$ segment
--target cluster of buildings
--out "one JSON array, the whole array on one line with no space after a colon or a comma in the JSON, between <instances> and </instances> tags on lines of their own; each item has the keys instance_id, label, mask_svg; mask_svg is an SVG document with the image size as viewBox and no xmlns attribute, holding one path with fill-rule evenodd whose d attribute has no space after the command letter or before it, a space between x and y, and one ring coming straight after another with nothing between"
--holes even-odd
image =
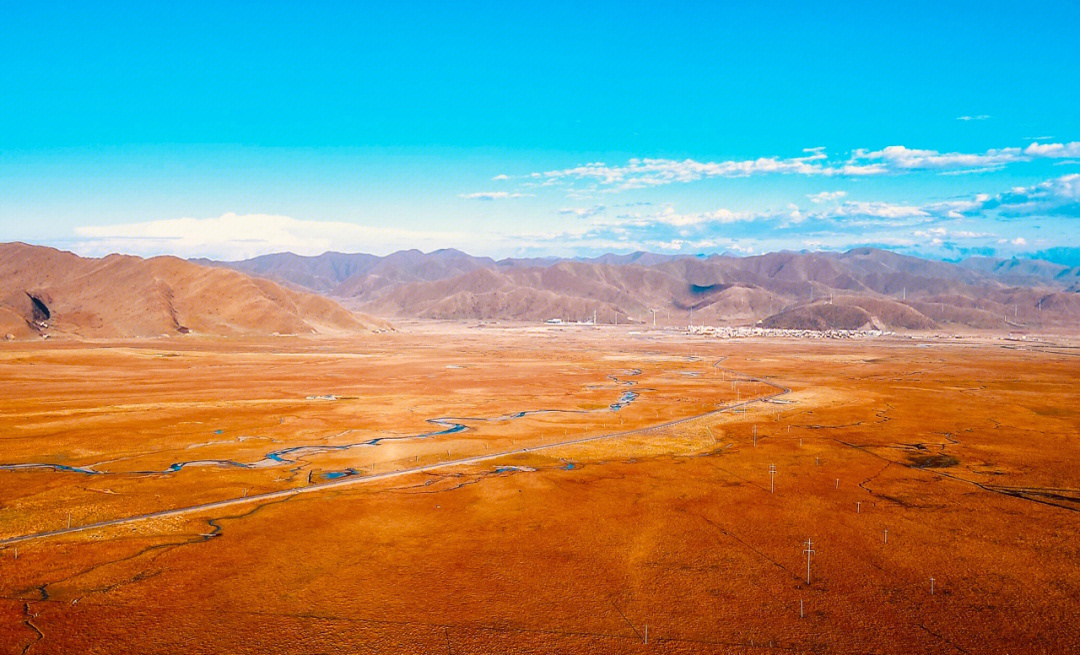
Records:
<instances>
[{"instance_id":1,"label":"cluster of buildings","mask_svg":"<svg viewBox=\"0 0 1080 655\"><path fill-rule=\"evenodd\" d=\"M757 327L724 327L702 326L689 326L687 331L691 334L709 336L723 339L757 337L777 337L811 339L851 339L872 338L892 335L896 333L873 329L869 330L856 330L832 329L823 331L815 330L769 328Z\"/></svg>"}]
</instances>

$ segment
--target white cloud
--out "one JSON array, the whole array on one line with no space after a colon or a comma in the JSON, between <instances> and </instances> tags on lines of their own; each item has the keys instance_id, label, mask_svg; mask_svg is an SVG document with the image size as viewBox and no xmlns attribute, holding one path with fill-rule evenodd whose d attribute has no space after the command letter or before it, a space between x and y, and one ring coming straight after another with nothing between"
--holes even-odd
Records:
<instances>
[{"instance_id":1,"label":"white cloud","mask_svg":"<svg viewBox=\"0 0 1080 655\"><path fill-rule=\"evenodd\" d=\"M1043 144L1034 143L1023 149L1013 147L988 150L982 153L942 153L935 150L913 149L902 146L890 146L878 151L869 151L861 149L854 151L851 160L852 165L857 165L863 162L881 162L890 170L900 172L904 171L931 170L959 172L981 172L999 169L1007 164L1041 158L1063 158L1080 156L1080 142Z\"/></svg>"},{"instance_id":2,"label":"white cloud","mask_svg":"<svg viewBox=\"0 0 1080 655\"><path fill-rule=\"evenodd\" d=\"M964 218L965 213L981 208L983 204L989 197L987 194L978 194L973 199L953 200L931 203L923 207L932 214L945 216L946 218L958 219Z\"/></svg>"},{"instance_id":3,"label":"white cloud","mask_svg":"<svg viewBox=\"0 0 1080 655\"><path fill-rule=\"evenodd\" d=\"M545 179L540 185L550 185L562 179L569 182L587 180L612 190L640 189L680 182L684 183L709 178L724 177L733 178L767 174L836 175L866 175L884 172L879 166L854 166L845 171L845 167L830 168L819 163L828 158L821 148L806 149L807 155L803 157L783 159L775 157L765 157L749 160L730 160L718 162L703 162L691 159L679 160L656 158L632 158L624 166L610 166L602 162L593 162L570 168L536 173L531 177Z\"/></svg>"},{"instance_id":4,"label":"white cloud","mask_svg":"<svg viewBox=\"0 0 1080 655\"><path fill-rule=\"evenodd\" d=\"M1005 192L993 195L981 193L967 197L915 205L880 202L846 201L840 204L804 214L802 218L813 218L825 220L848 219L878 219L900 225L946 219L955 220L1036 218L1047 216L1080 216L1080 174L1070 174L1025 187L1015 187ZM950 232L948 236L964 236L959 232ZM818 194L808 196L813 201ZM976 236L987 236L980 233Z\"/></svg>"},{"instance_id":5,"label":"white cloud","mask_svg":"<svg viewBox=\"0 0 1080 655\"><path fill-rule=\"evenodd\" d=\"M844 191L837 191L827 192L823 191L815 194L808 194L806 197L816 204L835 201L846 196L848 194Z\"/></svg>"},{"instance_id":6,"label":"white cloud","mask_svg":"<svg viewBox=\"0 0 1080 655\"><path fill-rule=\"evenodd\" d=\"M755 220L765 215L753 212L737 212L723 208L708 212L681 214L677 213L673 208L669 207L660 213L651 216L656 222L673 226L686 226L708 224L723 224Z\"/></svg>"},{"instance_id":7,"label":"white cloud","mask_svg":"<svg viewBox=\"0 0 1080 655\"><path fill-rule=\"evenodd\" d=\"M998 150L991 149L983 153L941 153L935 150L912 149L899 145L889 146L879 151L856 150L852 157L852 162L867 161L880 161L892 170L908 171L917 170L935 170L969 168L986 168L997 167L1026 159L1019 148L1006 148Z\"/></svg>"},{"instance_id":8,"label":"white cloud","mask_svg":"<svg viewBox=\"0 0 1080 655\"><path fill-rule=\"evenodd\" d=\"M909 218L917 218L929 216L928 212L922 207L879 202L846 201L827 215L840 217L849 216L859 216L890 219Z\"/></svg>"},{"instance_id":9,"label":"white cloud","mask_svg":"<svg viewBox=\"0 0 1080 655\"><path fill-rule=\"evenodd\" d=\"M608 166L601 163L593 163L574 168L545 172L547 179L569 178L594 180L604 186L614 186L620 190L645 188L680 182L689 182L707 178L726 177L732 178L766 174L827 174L821 164L813 163L825 156L820 153L815 153L806 157L790 159L781 159L773 157L739 161L703 162L690 159L681 160L659 159L632 159L624 166Z\"/></svg>"},{"instance_id":10,"label":"white cloud","mask_svg":"<svg viewBox=\"0 0 1080 655\"><path fill-rule=\"evenodd\" d=\"M882 164L873 164L863 165L847 164L837 169L832 169L837 172L831 174L836 174L855 177L862 176L881 175L889 172L889 168Z\"/></svg>"},{"instance_id":11,"label":"white cloud","mask_svg":"<svg viewBox=\"0 0 1080 655\"><path fill-rule=\"evenodd\" d=\"M1058 198L1069 200L1073 200L1080 199L1080 174L1069 174L1042 183L1032 188L1039 192L1043 192Z\"/></svg>"},{"instance_id":12,"label":"white cloud","mask_svg":"<svg viewBox=\"0 0 1080 655\"><path fill-rule=\"evenodd\" d=\"M607 226L624 226L639 227L662 226L678 227L701 226L712 224L727 224L755 220L772 217L774 213L764 212L734 211L724 208L703 212L679 213L670 205L657 212L645 213L638 212L623 214L613 217L605 217L596 219L593 224Z\"/></svg>"},{"instance_id":13,"label":"white cloud","mask_svg":"<svg viewBox=\"0 0 1080 655\"><path fill-rule=\"evenodd\" d=\"M663 250L674 251L681 251L686 243L682 238L669 241L658 241L650 242L653 246Z\"/></svg>"},{"instance_id":14,"label":"white cloud","mask_svg":"<svg viewBox=\"0 0 1080 655\"><path fill-rule=\"evenodd\" d=\"M991 117L988 115L966 115L962 116L958 116L956 120L963 121L981 121L989 119Z\"/></svg>"},{"instance_id":15,"label":"white cloud","mask_svg":"<svg viewBox=\"0 0 1080 655\"><path fill-rule=\"evenodd\" d=\"M787 174L855 177L922 170L951 171L976 171L995 170L1007 164L1039 157L1063 157L1080 156L1080 143L1065 144L1033 144L1024 150L1017 148L992 149L982 153L944 153L934 150L909 148L898 144L874 151L862 149L855 150L847 162L830 163L822 147L804 149L805 156L793 158L764 157L746 160L702 161L692 159L632 158L625 165L613 166L598 161L574 167L531 174L536 186L552 186L562 181L572 187L574 181L587 181L611 191L638 189L719 177L733 178L772 174Z\"/></svg>"},{"instance_id":16,"label":"white cloud","mask_svg":"<svg viewBox=\"0 0 1080 655\"><path fill-rule=\"evenodd\" d=\"M979 232L968 230L954 230L944 227L934 227L923 230L916 230L912 232L915 237L936 239L938 242L942 242L946 239L953 240L973 240L995 238L997 235L987 232Z\"/></svg>"},{"instance_id":17,"label":"white cloud","mask_svg":"<svg viewBox=\"0 0 1080 655\"><path fill-rule=\"evenodd\" d=\"M1025 154L1033 157L1062 158L1080 157L1080 142L1072 142L1067 144L1057 143L1049 143L1045 144L1033 143L1023 150Z\"/></svg>"},{"instance_id":18,"label":"white cloud","mask_svg":"<svg viewBox=\"0 0 1080 655\"><path fill-rule=\"evenodd\" d=\"M478 192L463 194L459 194L459 197L466 199L472 199L488 201L499 199L518 198L531 196L533 194L518 193L514 193L503 191L495 191L493 192Z\"/></svg>"},{"instance_id":19,"label":"white cloud","mask_svg":"<svg viewBox=\"0 0 1080 655\"><path fill-rule=\"evenodd\" d=\"M330 250L384 254L400 249L415 247L433 249L444 247L449 244L485 249L489 245L482 236L449 232L427 232L340 222L298 220L287 216L257 214L241 215L228 213L216 218L180 218L112 225L76 227L74 231L79 238L75 248L81 255L100 256L116 252L146 256L169 254L184 257L204 257L227 260L243 259L270 253L288 251L303 255L316 255Z\"/></svg>"},{"instance_id":20,"label":"white cloud","mask_svg":"<svg viewBox=\"0 0 1080 655\"><path fill-rule=\"evenodd\" d=\"M606 209L606 207L602 205L594 205L589 207L577 208L569 207L560 209L558 213L564 215L571 215L583 218L588 218L602 214Z\"/></svg>"},{"instance_id":21,"label":"white cloud","mask_svg":"<svg viewBox=\"0 0 1080 655\"><path fill-rule=\"evenodd\" d=\"M1015 187L1007 192L992 197L983 196L979 209L991 209L1010 217L1053 214L1080 217L1080 174L1069 174L1027 187Z\"/></svg>"},{"instance_id":22,"label":"white cloud","mask_svg":"<svg viewBox=\"0 0 1080 655\"><path fill-rule=\"evenodd\" d=\"M713 178L737 178L762 175L796 175L834 177L859 177L927 171L949 174L977 173L998 170L1007 165L1042 158L1058 159L1080 157L1080 142L1062 143L1036 143L1024 148L1010 147L970 153L911 148L901 145L888 146L879 150L856 149L846 161L830 159L823 147L803 148L804 156L791 158L767 157L740 160L700 161L694 159L632 158L623 165L609 165L603 162L590 162L574 167L532 173L526 177L533 181L521 184L523 188L559 187L570 193L583 193L578 183L588 183L588 193L644 189L676 183L684 183ZM960 119L983 120L987 116L969 116ZM510 179L505 174L495 179ZM477 197L491 194L471 194Z\"/></svg>"}]
</instances>

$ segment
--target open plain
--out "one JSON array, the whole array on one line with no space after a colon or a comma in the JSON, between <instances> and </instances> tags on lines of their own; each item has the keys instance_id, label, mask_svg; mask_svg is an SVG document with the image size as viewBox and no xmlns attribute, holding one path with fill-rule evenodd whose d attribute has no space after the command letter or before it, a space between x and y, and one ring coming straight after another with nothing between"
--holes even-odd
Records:
<instances>
[{"instance_id":1,"label":"open plain","mask_svg":"<svg viewBox=\"0 0 1080 655\"><path fill-rule=\"evenodd\" d=\"M390 333L351 338L198 338L0 343L0 653L160 652L687 653L857 652L864 653L1064 653L1080 644L1080 552L1076 513L1080 506L1080 417L1076 405L1080 348L1066 341L885 338L848 341L729 340L629 328L490 326L420 322Z\"/></svg>"}]
</instances>

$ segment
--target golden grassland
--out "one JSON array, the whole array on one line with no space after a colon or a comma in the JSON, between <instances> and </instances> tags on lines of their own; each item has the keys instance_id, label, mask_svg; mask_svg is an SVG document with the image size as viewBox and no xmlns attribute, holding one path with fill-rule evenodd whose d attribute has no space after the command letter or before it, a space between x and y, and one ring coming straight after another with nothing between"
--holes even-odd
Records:
<instances>
[{"instance_id":1,"label":"golden grassland","mask_svg":"<svg viewBox=\"0 0 1080 655\"><path fill-rule=\"evenodd\" d=\"M733 652L1016 653L1070 652L1079 643L1080 549L1077 526L1080 418L1075 405L1080 349L979 340L922 343L902 339L851 342L723 341L614 329L470 329L449 325L417 325L404 332L355 339L173 340L85 343L2 344L0 352L0 611L0 653L214 652L687 653ZM813 542L810 584L806 584L806 539ZM776 465L775 493L770 492L769 465Z\"/></svg>"}]
</instances>

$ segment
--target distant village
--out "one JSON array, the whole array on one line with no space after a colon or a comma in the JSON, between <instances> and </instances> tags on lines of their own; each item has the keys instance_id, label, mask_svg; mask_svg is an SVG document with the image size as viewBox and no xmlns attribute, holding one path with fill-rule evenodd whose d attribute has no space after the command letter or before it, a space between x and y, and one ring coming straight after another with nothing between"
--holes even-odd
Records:
<instances>
[{"instance_id":1,"label":"distant village","mask_svg":"<svg viewBox=\"0 0 1080 655\"><path fill-rule=\"evenodd\" d=\"M726 339L754 337L777 337L811 339L855 339L872 338L895 335L894 332L874 329L864 330L831 329L823 331L804 329L788 329L753 327L727 327L695 326L688 326L688 333Z\"/></svg>"},{"instance_id":2,"label":"distant village","mask_svg":"<svg viewBox=\"0 0 1080 655\"><path fill-rule=\"evenodd\" d=\"M896 332L873 329L862 330L834 329L823 330L770 328L751 326L732 327L726 326L689 325L685 328L661 328L667 330L685 330L687 334L706 336L723 339L766 337L812 339L861 339L894 336ZM552 318L545 321L546 325L579 326L596 326L595 319L580 321L565 321L560 318Z\"/></svg>"}]
</instances>

